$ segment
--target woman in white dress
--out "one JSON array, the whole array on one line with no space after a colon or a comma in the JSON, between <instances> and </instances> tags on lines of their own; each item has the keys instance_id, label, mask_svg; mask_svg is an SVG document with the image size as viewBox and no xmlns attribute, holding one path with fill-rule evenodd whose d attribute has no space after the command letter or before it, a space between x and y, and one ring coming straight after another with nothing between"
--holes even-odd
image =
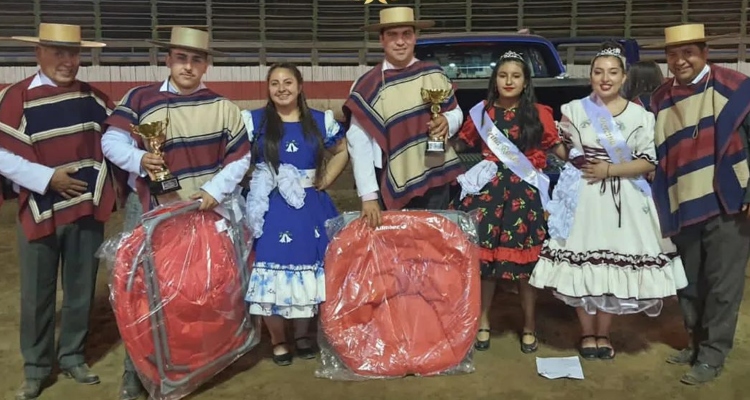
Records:
<instances>
[{"instance_id":1,"label":"woman in white dress","mask_svg":"<svg viewBox=\"0 0 750 400\"><path fill-rule=\"evenodd\" d=\"M570 145L570 158L553 193L553 198L549 205L549 239L545 244L530 280L531 286L553 289L555 297L576 308L582 331L579 353L585 358L612 359L616 355L608 337L613 315L643 312L652 317L661 313L663 298L676 295L676 291L688 285L682 263L672 242L661 237L658 219L648 183L642 177L655 169L654 116L638 105L620 96L620 90L626 78L625 61L620 47L614 43L606 43L592 61L590 77L593 91L591 96L562 105L561 132Z\"/></svg>"}]
</instances>

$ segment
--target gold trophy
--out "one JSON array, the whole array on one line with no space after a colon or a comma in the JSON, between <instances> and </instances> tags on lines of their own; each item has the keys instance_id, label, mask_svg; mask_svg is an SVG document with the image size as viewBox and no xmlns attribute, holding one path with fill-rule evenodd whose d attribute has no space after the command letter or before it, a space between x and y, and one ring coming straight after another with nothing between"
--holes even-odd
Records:
<instances>
[{"instance_id":1,"label":"gold trophy","mask_svg":"<svg viewBox=\"0 0 750 400\"><path fill-rule=\"evenodd\" d=\"M437 119L440 115L441 105L449 97L451 90L441 89L429 89L421 88L421 95L424 101L431 103L431 111L433 120ZM445 138L438 139L431 136L429 136L426 149L426 153L438 153L445 152Z\"/></svg>"},{"instance_id":2,"label":"gold trophy","mask_svg":"<svg viewBox=\"0 0 750 400\"><path fill-rule=\"evenodd\" d=\"M142 137L147 151L157 156L162 156L162 147L166 139L166 129L170 120L166 119L163 121L158 121L145 124L135 125L131 125L131 132ZM158 171L149 171L149 180L148 185L151 194L156 196L176 191L181 189L178 179L172 175L166 166L162 166Z\"/></svg>"}]
</instances>

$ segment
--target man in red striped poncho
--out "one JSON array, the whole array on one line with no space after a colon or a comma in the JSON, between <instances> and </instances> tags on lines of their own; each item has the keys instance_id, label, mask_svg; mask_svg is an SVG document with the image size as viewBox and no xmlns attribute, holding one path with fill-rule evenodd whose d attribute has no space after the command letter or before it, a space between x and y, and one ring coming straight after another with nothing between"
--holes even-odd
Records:
<instances>
[{"instance_id":1,"label":"man in red striped poncho","mask_svg":"<svg viewBox=\"0 0 750 400\"><path fill-rule=\"evenodd\" d=\"M102 124L114 107L105 94L76 78L80 62L80 48L105 46L101 43L81 41L79 26L41 23L38 37L13 37L18 40L35 44L39 72L0 91L0 174L6 188L4 198L18 197L18 249L20 265L21 297L20 343L24 362L25 381L15 397L20 400L37 398L50 377L55 357L55 304L58 268L61 263L63 299L57 360L64 375L84 384L98 384L99 378L90 372L84 361L84 344L89 328L89 317L95 291L98 263L95 254L103 240L104 225L115 208L116 194L111 168L105 160L101 150Z\"/></svg>"},{"instance_id":2,"label":"man in red striped poncho","mask_svg":"<svg viewBox=\"0 0 750 400\"><path fill-rule=\"evenodd\" d=\"M664 44L668 66L674 76L654 91L651 98L651 109L656 116L655 136L658 164L653 184L653 193L663 235L672 239L680 252L689 285L678 294L686 326L692 337L692 345L666 360L673 364L683 364L693 366L680 380L686 384L701 384L712 380L718 376L732 347L744 288L746 266L750 255L750 193L747 189L750 177L748 136L750 132L750 78L738 72L707 63L707 41L702 24L686 24L665 29L666 40Z\"/></svg>"},{"instance_id":3,"label":"man in red striped poncho","mask_svg":"<svg viewBox=\"0 0 750 400\"><path fill-rule=\"evenodd\" d=\"M358 193L362 201L362 217L375 227L381 224L381 209L447 209L450 198L449 186L463 171L460 159L450 146L445 145L445 152L426 154L428 137L438 140L446 140L458 131L463 121L463 114L457 103L450 80L438 65L415 59L416 29L431 27L434 21L416 21L411 7L389 7L380 12L380 23L363 28L369 31L379 31L386 58L357 80L343 108L349 126L347 141ZM430 104L426 104L421 96L422 88L447 90L448 96L441 105L439 118L431 119Z\"/></svg>"},{"instance_id":4,"label":"man in red striped poncho","mask_svg":"<svg viewBox=\"0 0 750 400\"><path fill-rule=\"evenodd\" d=\"M166 59L168 76L163 81L136 87L128 91L104 124L106 130L101 144L106 158L129 174L126 187L129 192L126 203L125 231L132 230L138 223L142 214L161 204L177 200L202 199L201 209L210 209L215 207L238 187L231 176L221 177L221 171L232 171L227 166L235 161L243 173L250 167L250 141L239 107L229 100L205 86L202 80L209 66L209 56L223 54L210 48L208 31L176 26L172 30L169 42L148 41L168 51ZM145 140L130 131L131 125L145 124L169 120L162 156L147 152ZM120 400L134 400L146 393L130 354L126 351L120 395ZM149 184L150 174L161 169L165 164L177 180L181 189L168 193L151 193Z\"/></svg>"}]
</instances>

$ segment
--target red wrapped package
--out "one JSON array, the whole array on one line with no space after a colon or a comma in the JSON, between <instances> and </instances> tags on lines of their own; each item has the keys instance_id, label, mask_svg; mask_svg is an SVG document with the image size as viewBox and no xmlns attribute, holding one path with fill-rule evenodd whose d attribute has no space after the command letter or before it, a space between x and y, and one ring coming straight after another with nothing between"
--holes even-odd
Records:
<instances>
[{"instance_id":1,"label":"red wrapped package","mask_svg":"<svg viewBox=\"0 0 750 400\"><path fill-rule=\"evenodd\" d=\"M316 375L335 379L358 379L415 375L424 376L474 371L471 357L480 311L479 249L476 243L476 229L473 216L460 212L406 211L383 212L383 225L373 230L353 212L328 222L331 240L325 258L326 302L321 305L319 338L322 354L321 365Z\"/></svg>"},{"instance_id":2,"label":"red wrapped package","mask_svg":"<svg viewBox=\"0 0 750 400\"><path fill-rule=\"evenodd\" d=\"M178 202L161 207L145 215L140 225L109 246L114 253L111 275L110 298L123 342L147 391L157 400L176 400L188 395L259 343L259 330L251 324L244 298L249 278L249 232L233 217L228 219L212 211L197 211L198 202Z\"/></svg>"}]
</instances>

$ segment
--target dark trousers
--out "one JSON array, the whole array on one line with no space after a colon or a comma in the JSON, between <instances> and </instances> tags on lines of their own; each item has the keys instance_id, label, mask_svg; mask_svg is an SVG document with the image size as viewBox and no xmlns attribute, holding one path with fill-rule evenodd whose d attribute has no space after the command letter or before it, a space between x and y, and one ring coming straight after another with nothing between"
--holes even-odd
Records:
<instances>
[{"instance_id":1,"label":"dark trousers","mask_svg":"<svg viewBox=\"0 0 750 400\"><path fill-rule=\"evenodd\" d=\"M50 375L55 355L56 298L58 271L60 264L63 295L57 357L60 368L67 369L84 363L84 345L87 337L98 269L98 260L95 255L103 240L104 225L91 217L84 217L74 223L59 227L54 234L34 241L28 241L19 223L17 229L17 237L21 270L20 274L21 290L20 343L24 364L24 371L26 379L45 379Z\"/></svg>"},{"instance_id":2,"label":"dark trousers","mask_svg":"<svg viewBox=\"0 0 750 400\"><path fill-rule=\"evenodd\" d=\"M123 226L123 231L132 231L139 223L143 213L143 207L136 193L131 191L127 198L125 206L125 214ZM128 352L125 350L124 368L126 372L134 372L136 371Z\"/></svg>"},{"instance_id":3,"label":"dark trousers","mask_svg":"<svg viewBox=\"0 0 750 400\"><path fill-rule=\"evenodd\" d=\"M450 202L451 190L451 184L445 184L445 185L432 188L426 191L424 195L419 197L414 198L401 209L441 210L444 210L448 208ZM383 171L384 170L375 168L376 176L378 182L380 182ZM387 210L381 196L379 199L380 209Z\"/></svg>"},{"instance_id":4,"label":"dark trousers","mask_svg":"<svg viewBox=\"0 0 750 400\"><path fill-rule=\"evenodd\" d=\"M697 362L717 367L722 366L733 345L739 310L743 295L745 279L745 271L750 255L750 221L743 215L720 215L700 224L686 228L679 234L672 238L677 247L683 262L689 285L684 289L678 292L678 296L686 327L693 337L693 344L698 351Z\"/></svg>"}]
</instances>

